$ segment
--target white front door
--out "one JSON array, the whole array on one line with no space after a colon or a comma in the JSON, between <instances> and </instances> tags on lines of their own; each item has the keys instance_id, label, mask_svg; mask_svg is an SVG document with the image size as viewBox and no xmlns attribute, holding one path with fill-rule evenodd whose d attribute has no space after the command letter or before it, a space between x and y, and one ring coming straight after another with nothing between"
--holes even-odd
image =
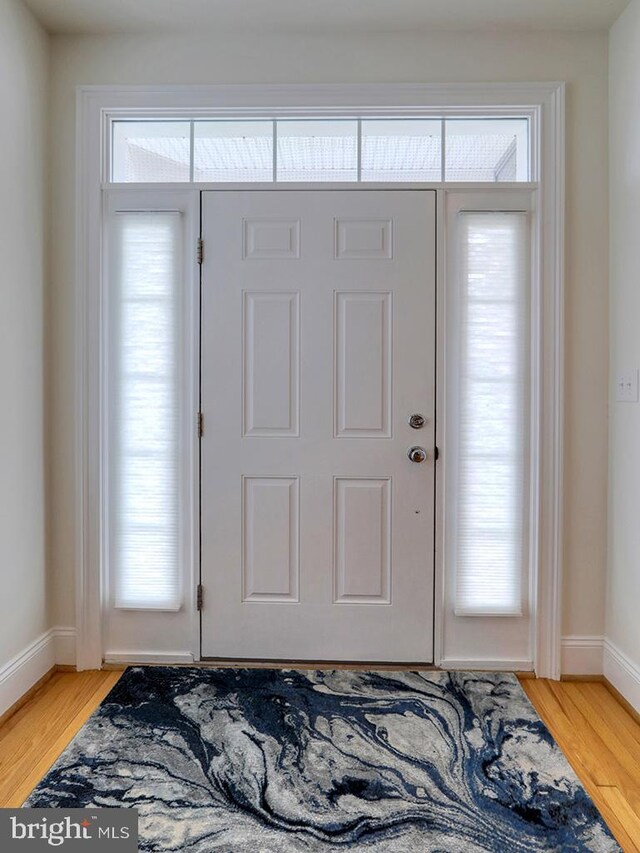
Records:
<instances>
[{"instance_id":1,"label":"white front door","mask_svg":"<svg viewBox=\"0 0 640 853\"><path fill-rule=\"evenodd\" d=\"M202 404L204 432L201 444L202 638L202 657L431 662L433 651L435 318L435 191L389 190L212 191L203 193L202 342ZM406 451L415 445L427 450L425 462L410 461ZM411 414L424 417L422 429L409 426Z\"/></svg>"}]
</instances>

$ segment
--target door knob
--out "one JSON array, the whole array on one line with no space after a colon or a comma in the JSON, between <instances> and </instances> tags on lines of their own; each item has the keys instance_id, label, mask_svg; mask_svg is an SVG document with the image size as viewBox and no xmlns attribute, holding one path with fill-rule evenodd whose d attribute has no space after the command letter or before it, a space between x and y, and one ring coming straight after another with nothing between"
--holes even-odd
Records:
<instances>
[{"instance_id":1,"label":"door knob","mask_svg":"<svg viewBox=\"0 0 640 853\"><path fill-rule=\"evenodd\" d=\"M409 425L414 429L421 429L425 424L425 419L423 415L417 413L411 415L408 420Z\"/></svg>"},{"instance_id":2,"label":"door knob","mask_svg":"<svg viewBox=\"0 0 640 853\"><path fill-rule=\"evenodd\" d=\"M415 463L422 463L426 460L427 456L426 450L422 447L418 446L413 446L407 450L407 455L410 460Z\"/></svg>"}]
</instances>

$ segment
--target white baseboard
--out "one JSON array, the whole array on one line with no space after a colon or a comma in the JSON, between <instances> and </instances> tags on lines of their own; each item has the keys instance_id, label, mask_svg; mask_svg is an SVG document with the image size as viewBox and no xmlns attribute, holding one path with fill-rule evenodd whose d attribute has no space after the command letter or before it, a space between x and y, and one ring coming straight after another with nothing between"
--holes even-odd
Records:
<instances>
[{"instance_id":1,"label":"white baseboard","mask_svg":"<svg viewBox=\"0 0 640 853\"><path fill-rule=\"evenodd\" d=\"M106 651L104 658L106 664L190 664L194 662L194 655L190 652L140 652L136 651L122 652Z\"/></svg>"},{"instance_id":2,"label":"white baseboard","mask_svg":"<svg viewBox=\"0 0 640 853\"><path fill-rule=\"evenodd\" d=\"M564 636L561 642L561 675L575 675L582 676L603 674L603 658L604 636Z\"/></svg>"},{"instance_id":3,"label":"white baseboard","mask_svg":"<svg viewBox=\"0 0 640 853\"><path fill-rule=\"evenodd\" d=\"M603 668L603 674L610 683L633 707L640 714L640 666L624 653L607 638L604 643Z\"/></svg>"},{"instance_id":4,"label":"white baseboard","mask_svg":"<svg viewBox=\"0 0 640 853\"><path fill-rule=\"evenodd\" d=\"M0 667L0 716L14 704L57 664L75 665L75 628L54 627L43 633L13 658Z\"/></svg>"},{"instance_id":5,"label":"white baseboard","mask_svg":"<svg viewBox=\"0 0 640 853\"><path fill-rule=\"evenodd\" d=\"M2 714L21 698L25 693L55 665L55 645L53 631L49 630L38 637L29 645L0 668L0 714Z\"/></svg>"},{"instance_id":6,"label":"white baseboard","mask_svg":"<svg viewBox=\"0 0 640 853\"><path fill-rule=\"evenodd\" d=\"M65 627L59 626L52 629L54 635L55 649L55 660L56 664L68 666L76 666L76 631L75 627Z\"/></svg>"},{"instance_id":7,"label":"white baseboard","mask_svg":"<svg viewBox=\"0 0 640 853\"><path fill-rule=\"evenodd\" d=\"M524 672L533 671L533 661L510 659L487 660L469 659L463 659L443 658L439 664L440 668L447 670L493 671L518 672Z\"/></svg>"}]
</instances>

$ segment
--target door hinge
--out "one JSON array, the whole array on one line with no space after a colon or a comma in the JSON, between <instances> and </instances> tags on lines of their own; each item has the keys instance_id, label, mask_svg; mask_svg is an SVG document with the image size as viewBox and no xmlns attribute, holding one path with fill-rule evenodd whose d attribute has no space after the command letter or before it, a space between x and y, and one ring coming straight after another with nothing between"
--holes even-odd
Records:
<instances>
[{"instance_id":1,"label":"door hinge","mask_svg":"<svg viewBox=\"0 0 640 853\"><path fill-rule=\"evenodd\" d=\"M203 588L202 584L197 585L196 605L198 611L203 611Z\"/></svg>"},{"instance_id":2,"label":"door hinge","mask_svg":"<svg viewBox=\"0 0 640 853\"><path fill-rule=\"evenodd\" d=\"M434 460L437 461L438 461L439 457L440 454L439 449L436 445L435 447L434 454Z\"/></svg>"},{"instance_id":3,"label":"door hinge","mask_svg":"<svg viewBox=\"0 0 640 853\"><path fill-rule=\"evenodd\" d=\"M203 238L199 237L197 241L197 263L201 265L203 263L204 253L204 243Z\"/></svg>"},{"instance_id":4,"label":"door hinge","mask_svg":"<svg viewBox=\"0 0 640 853\"><path fill-rule=\"evenodd\" d=\"M197 425L197 434L198 438L202 438L204 430L204 421L202 412L198 412L196 417Z\"/></svg>"}]
</instances>

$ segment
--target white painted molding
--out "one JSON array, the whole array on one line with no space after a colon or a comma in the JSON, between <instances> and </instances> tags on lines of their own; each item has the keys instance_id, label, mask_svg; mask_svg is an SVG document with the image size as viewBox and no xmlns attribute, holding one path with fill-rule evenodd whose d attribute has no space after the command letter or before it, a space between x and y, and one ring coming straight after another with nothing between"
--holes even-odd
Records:
<instances>
[{"instance_id":1,"label":"white painted molding","mask_svg":"<svg viewBox=\"0 0 640 853\"><path fill-rule=\"evenodd\" d=\"M603 675L603 658L604 636L564 636L562 640L562 652L561 667L562 675Z\"/></svg>"},{"instance_id":2,"label":"white painted molding","mask_svg":"<svg viewBox=\"0 0 640 853\"><path fill-rule=\"evenodd\" d=\"M0 668L0 714L2 714L21 698L25 693L55 665L55 639L53 630L49 630L38 637L24 649Z\"/></svg>"},{"instance_id":3,"label":"white painted molding","mask_svg":"<svg viewBox=\"0 0 640 853\"><path fill-rule=\"evenodd\" d=\"M76 666L76 631L75 627L65 627L57 626L52 629L54 639L55 659L55 663L59 665L70 666Z\"/></svg>"},{"instance_id":4,"label":"white painted molding","mask_svg":"<svg viewBox=\"0 0 640 853\"><path fill-rule=\"evenodd\" d=\"M53 627L42 634L4 665L0 667L0 716L23 696L31 687L57 664L76 666L76 629L71 627Z\"/></svg>"},{"instance_id":5,"label":"white painted molding","mask_svg":"<svg viewBox=\"0 0 640 853\"><path fill-rule=\"evenodd\" d=\"M559 680L561 673L562 569L563 547L564 393L564 323L565 147L565 84L560 84L548 93L544 102L543 125L539 130L540 154L544 167L541 179L542 229L542 276L543 286L541 310L543 326L542 352L537 354L542 367L543 387L540 418L541 430L538 443L541 461L539 502L540 512L540 533L537 545L539 570L534 597L537 616L534 656L536 675Z\"/></svg>"},{"instance_id":6,"label":"white painted molding","mask_svg":"<svg viewBox=\"0 0 640 853\"><path fill-rule=\"evenodd\" d=\"M75 221L76 241L75 336L75 453L75 585L78 670L98 668L102 665L100 498L100 473L102 463L99 438L100 426L100 275L102 266L100 164L103 157L101 133L95 112L90 109L86 93L78 89L76 101L76 197Z\"/></svg>"},{"instance_id":7,"label":"white painted molding","mask_svg":"<svg viewBox=\"0 0 640 853\"><path fill-rule=\"evenodd\" d=\"M189 652L166 652L162 653L133 651L129 652L117 652L105 651L105 664L127 664L131 665L140 664L190 664L194 662L194 655Z\"/></svg>"},{"instance_id":8,"label":"white painted molding","mask_svg":"<svg viewBox=\"0 0 640 853\"><path fill-rule=\"evenodd\" d=\"M540 533L534 546L539 570L532 589L532 610L536 615L532 633L532 654L538 676L559 679L561 670L562 509L564 359L564 189L565 149L564 84L555 82L523 83L475 83L467 84L277 84L166 86L90 86L77 88L76 141L76 380L75 384L76 584L77 659L79 669L100 667L102 661L101 576L103 534L100 513L102 459L100 441L100 391L101 383L100 342L101 184L107 175L108 143L104 130L110 117L135 114L152 116L211 116L270 115L281 110L290 115L342 115L366 112L377 115L459 115L512 114L515 107L535 121L534 162L543 165L539 178L542 225L540 237L543 248L542 293L543 352L536 354L541 364L543 393L540 402L540 433L537 449L541 461L539 494L534 496L540 513ZM435 664L447 667L442 640L442 620L437 612L443 585L437 575L444 570L441 546L436 564L437 588ZM478 665L489 669L491 661L481 661ZM510 661L500 661L497 668L504 668Z\"/></svg>"},{"instance_id":9,"label":"white painted molding","mask_svg":"<svg viewBox=\"0 0 640 853\"><path fill-rule=\"evenodd\" d=\"M608 682L631 704L636 711L640 713L640 666L608 639L604 640L603 673Z\"/></svg>"},{"instance_id":10,"label":"white painted molding","mask_svg":"<svg viewBox=\"0 0 640 853\"><path fill-rule=\"evenodd\" d=\"M495 671L516 672L530 672L534 670L534 666L533 661L529 660L507 659L473 659L443 658L440 663L441 668L445 670Z\"/></svg>"}]
</instances>

